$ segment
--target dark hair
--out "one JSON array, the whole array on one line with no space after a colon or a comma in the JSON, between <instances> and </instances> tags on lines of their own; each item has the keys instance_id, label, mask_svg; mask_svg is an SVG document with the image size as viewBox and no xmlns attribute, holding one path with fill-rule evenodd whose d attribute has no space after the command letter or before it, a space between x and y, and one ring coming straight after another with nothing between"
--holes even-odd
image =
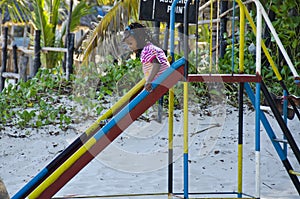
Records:
<instances>
[{"instance_id":1,"label":"dark hair","mask_svg":"<svg viewBox=\"0 0 300 199\"><path fill-rule=\"evenodd\" d=\"M122 40L123 41L130 36L134 37L137 42L137 46L139 50L138 49L139 53L147 43L148 42L152 42L151 32L145 25L135 22L127 26L124 31L124 36Z\"/></svg>"}]
</instances>

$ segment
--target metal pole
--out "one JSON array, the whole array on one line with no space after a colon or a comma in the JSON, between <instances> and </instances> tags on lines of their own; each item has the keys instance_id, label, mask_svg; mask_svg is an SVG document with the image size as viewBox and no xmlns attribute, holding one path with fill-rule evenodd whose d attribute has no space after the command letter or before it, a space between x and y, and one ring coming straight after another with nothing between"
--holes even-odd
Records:
<instances>
[{"instance_id":1,"label":"metal pole","mask_svg":"<svg viewBox=\"0 0 300 199\"><path fill-rule=\"evenodd\" d=\"M256 187L256 197L260 199L260 183L261 185L260 178L260 163L261 159L260 154L260 87L260 83L256 83L256 96L255 100L256 118L255 123L256 121L256 142L255 146L256 154ZM262 22L261 7L257 6L257 21L256 42L256 73L257 75L261 75L261 46L262 26Z\"/></svg>"},{"instance_id":2,"label":"metal pole","mask_svg":"<svg viewBox=\"0 0 300 199\"><path fill-rule=\"evenodd\" d=\"M183 156L184 160L183 159L184 167L184 198L187 199L189 194L188 179L189 179L188 176L188 82L185 82L183 83L184 87L184 130L183 134L184 138L184 152Z\"/></svg>"},{"instance_id":3,"label":"metal pole","mask_svg":"<svg viewBox=\"0 0 300 199\"><path fill-rule=\"evenodd\" d=\"M261 185L260 178L260 138L260 83L256 83L256 87L255 106L256 115L255 124L255 164L256 168L255 183L255 189L256 195L255 193L256 198L260 198L260 183Z\"/></svg>"},{"instance_id":4,"label":"metal pole","mask_svg":"<svg viewBox=\"0 0 300 199\"><path fill-rule=\"evenodd\" d=\"M242 197L242 187L243 175L242 177L243 171L243 99L244 83L240 83L239 94L239 115L238 134L238 197Z\"/></svg>"},{"instance_id":5,"label":"metal pole","mask_svg":"<svg viewBox=\"0 0 300 199\"><path fill-rule=\"evenodd\" d=\"M287 122L288 106L288 98L287 100L288 94L287 90L283 90L284 101L283 102L283 115L285 124L287 125L287 124L288 120ZM287 144L285 141L283 144L283 149L286 156L287 156ZM283 139L286 140L286 138L283 134Z\"/></svg>"},{"instance_id":6,"label":"metal pole","mask_svg":"<svg viewBox=\"0 0 300 199\"><path fill-rule=\"evenodd\" d=\"M222 17L220 20L220 57L223 58L224 58L227 43L225 38L224 37L224 36L227 31L227 17ZM223 0L221 1L220 10L221 14L227 11L228 9L228 2L227 0Z\"/></svg>"},{"instance_id":7,"label":"metal pole","mask_svg":"<svg viewBox=\"0 0 300 199\"><path fill-rule=\"evenodd\" d=\"M210 3L210 65L209 70L210 74L212 72L213 56L212 50L213 46L213 29L212 31L213 27L212 29L213 23L212 24L213 16L213 5L214 1L211 0Z\"/></svg>"},{"instance_id":8,"label":"metal pole","mask_svg":"<svg viewBox=\"0 0 300 199\"><path fill-rule=\"evenodd\" d=\"M168 151L168 191L169 197L173 192L173 122L174 104L174 88L171 88L169 91L169 108L168 131L169 132Z\"/></svg>"},{"instance_id":9,"label":"metal pole","mask_svg":"<svg viewBox=\"0 0 300 199\"><path fill-rule=\"evenodd\" d=\"M174 52L175 46L174 48L175 34L175 14L176 4L177 4L179 0L174 0L171 6L170 19L170 52L172 59L172 64L175 60L174 56Z\"/></svg>"},{"instance_id":10,"label":"metal pole","mask_svg":"<svg viewBox=\"0 0 300 199\"><path fill-rule=\"evenodd\" d=\"M232 30L232 52L231 50L232 54L231 61L232 66L231 71L233 75L234 72L234 49L235 39L234 34L235 30L234 32L235 17L235 1L233 1L233 11L232 22L231 26Z\"/></svg>"},{"instance_id":11,"label":"metal pole","mask_svg":"<svg viewBox=\"0 0 300 199\"><path fill-rule=\"evenodd\" d=\"M243 176L243 101L244 83L240 83L239 94L239 119L238 140L238 197L242 198L242 194L243 186L242 188ZM243 5L240 5L240 32L239 59L239 73L242 74L244 73L244 38L245 18L244 9ZM232 68L234 67L233 65Z\"/></svg>"}]
</instances>

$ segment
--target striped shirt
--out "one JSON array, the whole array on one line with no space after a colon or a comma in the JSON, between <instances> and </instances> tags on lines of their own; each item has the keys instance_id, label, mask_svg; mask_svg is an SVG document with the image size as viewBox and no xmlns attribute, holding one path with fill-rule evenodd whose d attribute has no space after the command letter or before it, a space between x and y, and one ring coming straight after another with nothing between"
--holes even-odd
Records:
<instances>
[{"instance_id":1,"label":"striped shirt","mask_svg":"<svg viewBox=\"0 0 300 199\"><path fill-rule=\"evenodd\" d=\"M140 56L142 64L143 64L143 72L146 80L148 80L148 78L151 72L153 65L152 61L156 58L160 64L160 69L158 73L156 75L153 80L154 80L167 69L170 65L164 52L162 49L156 46L151 43L148 43L143 49Z\"/></svg>"}]
</instances>

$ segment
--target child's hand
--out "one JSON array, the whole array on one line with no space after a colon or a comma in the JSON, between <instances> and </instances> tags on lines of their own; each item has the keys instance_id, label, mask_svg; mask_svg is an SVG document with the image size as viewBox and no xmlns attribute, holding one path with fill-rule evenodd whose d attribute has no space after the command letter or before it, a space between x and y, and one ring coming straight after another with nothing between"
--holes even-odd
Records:
<instances>
[{"instance_id":1,"label":"child's hand","mask_svg":"<svg viewBox=\"0 0 300 199\"><path fill-rule=\"evenodd\" d=\"M149 92L151 92L153 89L151 83L147 83L147 81L144 87L146 91L147 90Z\"/></svg>"}]
</instances>

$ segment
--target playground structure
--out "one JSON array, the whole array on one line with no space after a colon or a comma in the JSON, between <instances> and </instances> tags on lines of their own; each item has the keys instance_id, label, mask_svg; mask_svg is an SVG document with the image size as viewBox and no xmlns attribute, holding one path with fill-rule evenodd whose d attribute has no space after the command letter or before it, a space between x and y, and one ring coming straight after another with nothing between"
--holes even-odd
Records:
<instances>
[{"instance_id":1,"label":"playground structure","mask_svg":"<svg viewBox=\"0 0 300 199\"><path fill-rule=\"evenodd\" d=\"M239 116L238 139L238 182L237 191L229 194L236 194L237 198L260 198L260 121L264 125L265 129L273 144L297 191L300 195L300 183L298 178L299 173L294 170L288 159L286 150L288 143L298 161L300 164L300 152L291 132L287 126L286 119L287 102L285 102L284 110L284 119L280 114L265 84L261 75L261 48L265 54L270 64L284 90L284 95L289 95L282 78L265 45L261 39L262 23L262 18L264 18L287 62L297 84L299 84L299 76L283 47L277 35L262 6L259 1L253 0L257 9L257 21L255 25L249 13L241 0L237 0L240 11L239 74L188 74L187 48L188 44L188 26L187 15L184 16L184 35L185 57L178 60L174 61L174 47L175 11L178 0L175 0L172 5L170 16L170 51L173 61L171 67L157 79L152 83L153 91L149 92L143 89L144 80L142 80L133 88L119 101L105 113L89 128L55 159L43 169L28 183L18 192L11 199L30 198L50 198L58 191L98 154L103 150L134 121L167 92L169 91L169 174L168 178L169 188L167 195L171 198L175 196L187 198L194 194L189 192L188 165L188 82L220 82L239 83ZM256 189L255 196L250 196L244 193L242 185L243 161L243 93L244 89L255 108L256 114L255 124L256 122L256 144L255 148L256 160ZM183 154L184 168L184 189L183 193L173 193L173 174L172 170L173 164L173 158L172 150L174 93L172 87L179 81L183 81L184 95L184 127L183 132L184 136L184 150ZM256 74L244 74L244 36L245 18L247 19L252 29L256 34ZM277 138L272 128L260 107L260 96L261 90L270 105L271 109L285 136L286 140L281 140ZM290 102L300 120L300 115L293 101ZM111 117L108 123L101 127L100 122ZM255 95L249 83L256 83ZM189 13L187 8L191 1L187 0L185 8L185 13ZM212 46L210 49L210 57L212 57ZM213 0L209 3L212 9ZM128 100L137 94L131 101Z\"/></svg>"}]
</instances>

